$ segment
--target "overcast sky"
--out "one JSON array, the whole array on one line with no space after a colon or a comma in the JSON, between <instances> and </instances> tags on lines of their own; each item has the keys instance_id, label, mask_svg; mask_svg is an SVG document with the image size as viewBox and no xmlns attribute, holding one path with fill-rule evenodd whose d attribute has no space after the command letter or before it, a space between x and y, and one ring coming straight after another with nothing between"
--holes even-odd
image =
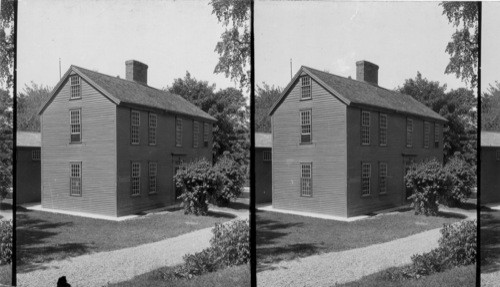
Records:
<instances>
[{"instance_id":1,"label":"overcast sky","mask_svg":"<svg viewBox=\"0 0 500 287\"><path fill-rule=\"evenodd\" d=\"M25 84L33 81L38 84L55 86L59 79L59 57L62 62L62 75L72 64L114 76L125 77L125 61L132 59L138 60L148 65L148 84L159 89L172 84L174 79L184 77L187 70L197 79L216 83L217 89L236 86L222 74L212 74L218 59L218 54L213 51L223 29L218 22L207 0L201 1L156 1L116 0L107 1L85 0L19 0L18 9L18 89L22 90Z\"/></svg>"},{"instance_id":2,"label":"overcast sky","mask_svg":"<svg viewBox=\"0 0 500 287\"><path fill-rule=\"evenodd\" d=\"M481 88L483 92L486 91L490 84L494 84L496 81L500 81L500 36L499 38L500 21L499 17L500 13L500 2L483 2L482 7L482 20L481 61L482 68L481 73Z\"/></svg>"},{"instance_id":3,"label":"overcast sky","mask_svg":"<svg viewBox=\"0 0 500 287\"><path fill-rule=\"evenodd\" d=\"M255 62L256 84L264 82L284 88L290 80L290 58L293 58L293 74L303 65L308 66L342 76L355 78L355 62L359 60L367 60L379 65L379 86L392 89L403 84L405 79L416 77L419 70L425 78L447 84L448 89L466 86L453 75L443 74L450 57L444 50L454 30L442 12L442 7L436 2L407 2L403 3L391 2L269 2L258 1L255 5Z\"/></svg>"}]
</instances>

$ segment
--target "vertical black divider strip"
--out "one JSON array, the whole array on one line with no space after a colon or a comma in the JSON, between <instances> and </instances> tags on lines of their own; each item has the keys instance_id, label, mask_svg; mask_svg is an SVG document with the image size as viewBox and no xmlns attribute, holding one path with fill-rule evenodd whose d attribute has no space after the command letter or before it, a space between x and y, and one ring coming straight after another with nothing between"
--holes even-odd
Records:
<instances>
[{"instance_id":1,"label":"vertical black divider strip","mask_svg":"<svg viewBox=\"0 0 500 287\"><path fill-rule=\"evenodd\" d=\"M256 230L255 207L255 157L254 148L255 144L254 117L255 112L254 101L255 92L254 88L255 84L254 45L254 0L248 0L251 1L250 8L250 50L250 123L250 249L251 255L250 259L251 273L251 286L257 286L257 282L256 267L257 263L256 258Z\"/></svg>"},{"instance_id":2,"label":"vertical black divider strip","mask_svg":"<svg viewBox=\"0 0 500 287\"><path fill-rule=\"evenodd\" d=\"M481 248L480 244L481 240L480 226L480 218L481 196L480 192L481 188L481 183L480 179L481 171L481 160L480 156L481 146L481 48L482 12L482 2L478 2L478 70L477 93L477 159L476 164L477 184L477 211L477 238L476 245L477 243L476 266L476 286L480 286L481 257L480 252Z\"/></svg>"},{"instance_id":3,"label":"vertical black divider strip","mask_svg":"<svg viewBox=\"0 0 500 287\"><path fill-rule=\"evenodd\" d=\"M16 240L16 174L17 158L16 154L17 136L16 137L17 127L17 101L16 97L17 93L17 44L18 22L18 0L14 0L14 34L13 32L14 37L13 41L14 45L14 55L13 78L13 124L12 135L13 139L12 144L12 149L13 153L12 160L12 185L13 189L12 200L12 217L13 215L12 222L13 222L12 229L12 264L11 262L12 270L12 285L17 286L16 267L16 250L17 252Z\"/></svg>"}]
</instances>

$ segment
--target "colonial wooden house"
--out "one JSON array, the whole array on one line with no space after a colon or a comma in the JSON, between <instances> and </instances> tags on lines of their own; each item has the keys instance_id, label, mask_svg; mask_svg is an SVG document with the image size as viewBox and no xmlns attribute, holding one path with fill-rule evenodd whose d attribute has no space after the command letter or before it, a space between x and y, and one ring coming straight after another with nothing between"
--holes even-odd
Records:
<instances>
[{"instance_id":1,"label":"colonial wooden house","mask_svg":"<svg viewBox=\"0 0 500 287\"><path fill-rule=\"evenodd\" d=\"M303 66L295 75L271 110L273 143L272 151L272 208L347 217L364 214L406 203L408 195L404 183L405 168L412 162L430 158L443 159L443 127L445 119L410 96L378 86L378 66L366 61L357 62L356 79L346 78Z\"/></svg>"},{"instance_id":2,"label":"colonial wooden house","mask_svg":"<svg viewBox=\"0 0 500 287\"><path fill-rule=\"evenodd\" d=\"M271 202L272 198L272 160L272 135L269 133L255 133L255 145L254 149L255 155L255 202L258 204L262 203Z\"/></svg>"},{"instance_id":3,"label":"colonial wooden house","mask_svg":"<svg viewBox=\"0 0 500 287\"><path fill-rule=\"evenodd\" d=\"M203 157L212 160L212 125L216 120L180 96L148 86L147 81L147 65L131 59L126 62L126 78L122 79L75 66L71 66L56 86L49 99L40 110L41 120L42 208L84 212L112 216L121 216L136 213L144 210L174 204L177 198L172 177L182 162Z\"/></svg>"},{"instance_id":4,"label":"colonial wooden house","mask_svg":"<svg viewBox=\"0 0 500 287\"><path fill-rule=\"evenodd\" d=\"M41 194L40 190L41 184L41 168L40 155L41 135L37 132L16 131L16 163L15 167L16 171L16 190L14 191L16 194L16 204L21 204L35 202L40 202L40 198Z\"/></svg>"},{"instance_id":5,"label":"colonial wooden house","mask_svg":"<svg viewBox=\"0 0 500 287\"><path fill-rule=\"evenodd\" d=\"M500 202L500 132L481 132L481 141L480 158L481 162L480 189L480 200L482 204L494 202Z\"/></svg>"}]
</instances>

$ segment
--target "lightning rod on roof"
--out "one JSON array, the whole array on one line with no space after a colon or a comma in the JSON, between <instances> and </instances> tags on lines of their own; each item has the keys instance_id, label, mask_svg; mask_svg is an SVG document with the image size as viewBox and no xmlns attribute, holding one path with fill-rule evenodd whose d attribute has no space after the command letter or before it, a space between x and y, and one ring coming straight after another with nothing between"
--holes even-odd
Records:
<instances>
[{"instance_id":1,"label":"lightning rod on roof","mask_svg":"<svg viewBox=\"0 0 500 287\"><path fill-rule=\"evenodd\" d=\"M61 58L59 58L59 68L60 80L61 78Z\"/></svg>"},{"instance_id":2,"label":"lightning rod on roof","mask_svg":"<svg viewBox=\"0 0 500 287\"><path fill-rule=\"evenodd\" d=\"M292 80L292 60L290 57L290 74Z\"/></svg>"}]
</instances>

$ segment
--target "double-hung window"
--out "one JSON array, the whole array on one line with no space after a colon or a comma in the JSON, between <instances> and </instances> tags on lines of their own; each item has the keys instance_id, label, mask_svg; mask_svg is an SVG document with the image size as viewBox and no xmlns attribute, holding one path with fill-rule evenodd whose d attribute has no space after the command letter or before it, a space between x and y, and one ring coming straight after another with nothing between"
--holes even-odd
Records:
<instances>
[{"instance_id":1,"label":"double-hung window","mask_svg":"<svg viewBox=\"0 0 500 287\"><path fill-rule=\"evenodd\" d=\"M303 100L312 98L311 85L311 78L308 76L305 76L301 77L301 99Z\"/></svg>"},{"instance_id":2,"label":"double-hung window","mask_svg":"<svg viewBox=\"0 0 500 287\"><path fill-rule=\"evenodd\" d=\"M132 162L131 165L131 194L132 196L139 195L140 193L140 176L141 172L140 163L138 162Z\"/></svg>"},{"instance_id":3,"label":"double-hung window","mask_svg":"<svg viewBox=\"0 0 500 287\"><path fill-rule=\"evenodd\" d=\"M407 118L406 125L406 147L407 147L411 148L413 145L413 120L409 118Z\"/></svg>"},{"instance_id":4,"label":"double-hung window","mask_svg":"<svg viewBox=\"0 0 500 287\"><path fill-rule=\"evenodd\" d=\"M182 145L182 127L183 121L182 123L182 118L178 117L176 117L176 127L175 132L176 130L175 137L175 143L176 147L181 147Z\"/></svg>"},{"instance_id":5,"label":"double-hung window","mask_svg":"<svg viewBox=\"0 0 500 287\"><path fill-rule=\"evenodd\" d=\"M156 193L157 191L157 162L149 162L149 193Z\"/></svg>"},{"instance_id":6,"label":"double-hung window","mask_svg":"<svg viewBox=\"0 0 500 287\"><path fill-rule=\"evenodd\" d=\"M309 108L309 110L306 110L300 111L301 123L301 143L311 143L312 141L312 112Z\"/></svg>"},{"instance_id":7,"label":"double-hung window","mask_svg":"<svg viewBox=\"0 0 500 287\"><path fill-rule=\"evenodd\" d=\"M149 126L148 141L149 145L156 145L156 138L157 120L157 115L154 113L149 113Z\"/></svg>"},{"instance_id":8,"label":"double-hung window","mask_svg":"<svg viewBox=\"0 0 500 287\"><path fill-rule=\"evenodd\" d=\"M199 123L198 121L194 121L193 124L193 148L198 148L199 142Z\"/></svg>"},{"instance_id":9,"label":"double-hung window","mask_svg":"<svg viewBox=\"0 0 500 287\"><path fill-rule=\"evenodd\" d=\"M272 155L271 151L263 151L263 161L267 162L272 160Z\"/></svg>"},{"instance_id":10,"label":"double-hung window","mask_svg":"<svg viewBox=\"0 0 500 287\"><path fill-rule=\"evenodd\" d=\"M370 195L370 190L371 170L371 165L372 164L363 162L362 165L361 177L362 181L361 182L362 196L365 196Z\"/></svg>"},{"instance_id":11,"label":"double-hung window","mask_svg":"<svg viewBox=\"0 0 500 287\"><path fill-rule=\"evenodd\" d=\"M139 131L140 127L140 115L139 111L132 110L131 113L131 144L138 145L140 142L140 135Z\"/></svg>"},{"instance_id":12,"label":"double-hung window","mask_svg":"<svg viewBox=\"0 0 500 287\"><path fill-rule=\"evenodd\" d=\"M73 143L80 143L81 141L81 130L82 132L81 123L81 109L74 109L70 110L70 142Z\"/></svg>"},{"instance_id":13,"label":"double-hung window","mask_svg":"<svg viewBox=\"0 0 500 287\"><path fill-rule=\"evenodd\" d=\"M301 175L300 188L301 196L312 197L312 164L313 163L310 162L306 163L301 163Z\"/></svg>"},{"instance_id":14,"label":"double-hung window","mask_svg":"<svg viewBox=\"0 0 500 287\"><path fill-rule=\"evenodd\" d=\"M72 75L70 78L70 99L80 99L81 97L81 81L79 76L77 75Z\"/></svg>"},{"instance_id":15,"label":"double-hung window","mask_svg":"<svg viewBox=\"0 0 500 287\"><path fill-rule=\"evenodd\" d=\"M430 142L430 123L426 121L424 121L424 148L429 148Z\"/></svg>"},{"instance_id":16,"label":"double-hung window","mask_svg":"<svg viewBox=\"0 0 500 287\"><path fill-rule=\"evenodd\" d=\"M379 165L379 192L380 194L384 194L387 193L387 174L388 172L387 163L383 162L380 162Z\"/></svg>"},{"instance_id":17,"label":"double-hung window","mask_svg":"<svg viewBox=\"0 0 500 287\"><path fill-rule=\"evenodd\" d=\"M82 196L82 163L80 162L71 162L70 165L70 195L73 196Z\"/></svg>"},{"instance_id":18,"label":"double-hung window","mask_svg":"<svg viewBox=\"0 0 500 287\"><path fill-rule=\"evenodd\" d=\"M380 113L379 116L379 142L380 146L387 146L387 114Z\"/></svg>"},{"instance_id":19,"label":"double-hung window","mask_svg":"<svg viewBox=\"0 0 500 287\"><path fill-rule=\"evenodd\" d=\"M204 123L204 132L203 130L204 134L203 135L204 147L208 147L209 141L209 125L208 123Z\"/></svg>"},{"instance_id":20,"label":"double-hung window","mask_svg":"<svg viewBox=\"0 0 500 287\"><path fill-rule=\"evenodd\" d=\"M370 112L368 111L362 111L361 116L361 141L362 145L370 145Z\"/></svg>"},{"instance_id":21,"label":"double-hung window","mask_svg":"<svg viewBox=\"0 0 500 287\"><path fill-rule=\"evenodd\" d=\"M36 150L32 150L32 160L35 161L40 161L41 153L40 149L34 149Z\"/></svg>"},{"instance_id":22,"label":"double-hung window","mask_svg":"<svg viewBox=\"0 0 500 287\"><path fill-rule=\"evenodd\" d=\"M440 128L438 123L435 123L434 128L434 146L435 148L439 148L440 132Z\"/></svg>"}]
</instances>

